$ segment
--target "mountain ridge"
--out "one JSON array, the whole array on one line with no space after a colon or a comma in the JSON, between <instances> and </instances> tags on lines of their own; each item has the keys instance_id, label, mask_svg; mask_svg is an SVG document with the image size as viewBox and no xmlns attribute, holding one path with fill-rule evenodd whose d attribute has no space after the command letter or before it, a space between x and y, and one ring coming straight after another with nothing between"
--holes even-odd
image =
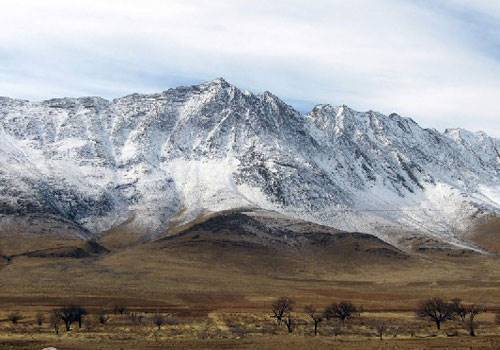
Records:
<instances>
[{"instance_id":1,"label":"mountain ridge","mask_svg":"<svg viewBox=\"0 0 500 350\"><path fill-rule=\"evenodd\" d=\"M45 225L39 217L48 216L59 222L70 223L85 236L94 236L131 219L130 229L152 238L166 230L175 216L186 222L205 212L213 212L249 206L278 211L284 214L345 230L371 233L393 243L408 234L425 234L458 244L464 244L464 233L477 217L498 212L500 207L500 140L481 133L448 130L442 133L434 129L423 129L413 120L393 113L388 116L373 111L358 112L346 106L317 105L308 115L300 113L271 93L256 94L241 90L219 78L203 84L172 89L153 94L132 94L109 101L98 97L52 99L38 102L0 98L0 161L0 222L6 231L29 217L46 230L56 230L53 223Z\"/></svg>"}]
</instances>

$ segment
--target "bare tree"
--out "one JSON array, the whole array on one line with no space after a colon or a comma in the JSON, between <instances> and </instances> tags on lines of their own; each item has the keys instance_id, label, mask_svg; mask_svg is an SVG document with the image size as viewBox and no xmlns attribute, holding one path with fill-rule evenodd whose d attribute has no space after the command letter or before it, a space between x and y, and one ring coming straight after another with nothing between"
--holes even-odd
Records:
<instances>
[{"instance_id":1,"label":"bare tree","mask_svg":"<svg viewBox=\"0 0 500 350\"><path fill-rule=\"evenodd\" d=\"M39 327L42 326L44 321L45 321L45 317L44 317L43 313L39 312L40 313L37 313L35 318L36 322Z\"/></svg>"},{"instance_id":2,"label":"bare tree","mask_svg":"<svg viewBox=\"0 0 500 350\"><path fill-rule=\"evenodd\" d=\"M23 317L19 312L15 311L16 312L12 312L7 315L7 319L14 325L16 325Z\"/></svg>"},{"instance_id":3,"label":"bare tree","mask_svg":"<svg viewBox=\"0 0 500 350\"><path fill-rule=\"evenodd\" d=\"M428 319L432 321L436 324L437 329L440 330L442 323L448 320L452 320L454 316L454 307L452 303L448 303L444 301L440 298L434 298L427 300L423 301L418 307L416 312L417 316L423 318Z\"/></svg>"},{"instance_id":4,"label":"bare tree","mask_svg":"<svg viewBox=\"0 0 500 350\"><path fill-rule=\"evenodd\" d=\"M314 326L314 335L317 335L320 322L324 319L321 313L317 311L315 307L311 305L307 305L304 309L304 312L313 320Z\"/></svg>"},{"instance_id":5,"label":"bare tree","mask_svg":"<svg viewBox=\"0 0 500 350\"><path fill-rule=\"evenodd\" d=\"M387 330L387 326L385 322L384 321L380 321L376 323L375 328L377 335L380 339L381 340L383 340L383 335L386 330Z\"/></svg>"},{"instance_id":6,"label":"bare tree","mask_svg":"<svg viewBox=\"0 0 500 350\"><path fill-rule=\"evenodd\" d=\"M79 329L80 327L81 329L83 316L87 314L86 309L80 306L67 306L53 311L58 315L58 316L64 323L67 331L71 331L71 326L73 322L78 322Z\"/></svg>"},{"instance_id":7,"label":"bare tree","mask_svg":"<svg viewBox=\"0 0 500 350\"><path fill-rule=\"evenodd\" d=\"M393 329L393 336L395 339L398 335L401 329L401 327L399 326L395 326Z\"/></svg>"},{"instance_id":8,"label":"bare tree","mask_svg":"<svg viewBox=\"0 0 500 350\"><path fill-rule=\"evenodd\" d=\"M72 309L69 307L64 307L60 309L58 309L53 311L54 315L59 319L64 322L66 330L66 331L70 331L71 330L71 326L74 320L74 315Z\"/></svg>"},{"instance_id":9,"label":"bare tree","mask_svg":"<svg viewBox=\"0 0 500 350\"><path fill-rule=\"evenodd\" d=\"M324 313L324 317L328 320L335 318L339 320L342 326L344 326L346 320L352 318L355 314L359 313L358 309L350 302L344 301L338 304L336 303L330 305L325 308Z\"/></svg>"},{"instance_id":10,"label":"bare tree","mask_svg":"<svg viewBox=\"0 0 500 350\"><path fill-rule=\"evenodd\" d=\"M476 336L475 331L477 327L477 323L475 322L475 318L477 315L486 311L486 309L484 306L480 305L471 304L464 307L465 311L464 324L465 329L469 331L469 335L472 336Z\"/></svg>"},{"instance_id":11,"label":"bare tree","mask_svg":"<svg viewBox=\"0 0 500 350\"><path fill-rule=\"evenodd\" d=\"M454 315L458 316L462 322L465 322L466 312L465 306L459 298L453 298L450 305L451 305Z\"/></svg>"},{"instance_id":12,"label":"bare tree","mask_svg":"<svg viewBox=\"0 0 500 350\"><path fill-rule=\"evenodd\" d=\"M288 331L288 333L292 333L294 328L294 322L292 318L290 311L287 315L287 316L284 321Z\"/></svg>"},{"instance_id":13,"label":"bare tree","mask_svg":"<svg viewBox=\"0 0 500 350\"><path fill-rule=\"evenodd\" d=\"M273 302L272 305L273 318L277 318L276 319L279 326L283 320L284 316L290 313L293 309L294 301L287 297L280 297Z\"/></svg>"},{"instance_id":14,"label":"bare tree","mask_svg":"<svg viewBox=\"0 0 500 350\"><path fill-rule=\"evenodd\" d=\"M78 327L81 328L82 326L82 322L83 316L87 315L87 311L85 308L78 306L73 306L74 319L77 323L78 321Z\"/></svg>"},{"instance_id":15,"label":"bare tree","mask_svg":"<svg viewBox=\"0 0 500 350\"><path fill-rule=\"evenodd\" d=\"M59 334L59 328L61 320L61 318L59 312L56 310L52 310L54 311L50 314L49 321L54 330L55 334Z\"/></svg>"},{"instance_id":16,"label":"bare tree","mask_svg":"<svg viewBox=\"0 0 500 350\"><path fill-rule=\"evenodd\" d=\"M165 316L157 312L157 313L154 314L152 320L154 324L158 327L158 330L160 330L162 325L164 325L166 322Z\"/></svg>"}]
</instances>

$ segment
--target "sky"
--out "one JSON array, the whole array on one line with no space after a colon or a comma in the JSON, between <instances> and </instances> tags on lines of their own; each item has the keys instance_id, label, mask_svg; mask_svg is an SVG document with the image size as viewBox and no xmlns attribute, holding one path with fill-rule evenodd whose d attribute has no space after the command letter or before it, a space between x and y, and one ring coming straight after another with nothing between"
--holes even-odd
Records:
<instances>
[{"instance_id":1,"label":"sky","mask_svg":"<svg viewBox=\"0 0 500 350\"><path fill-rule=\"evenodd\" d=\"M359 111L374 110L387 114L394 112L414 119L423 126L437 128L459 127L483 131L500 138L500 0L287 0L215 0L209 1L177 0L71 0L0 0L0 96L39 100L53 97L98 95L109 99L136 92L157 92L181 85L190 85L220 77L239 87L259 93L268 90L305 113L318 103L345 104Z\"/></svg>"}]
</instances>

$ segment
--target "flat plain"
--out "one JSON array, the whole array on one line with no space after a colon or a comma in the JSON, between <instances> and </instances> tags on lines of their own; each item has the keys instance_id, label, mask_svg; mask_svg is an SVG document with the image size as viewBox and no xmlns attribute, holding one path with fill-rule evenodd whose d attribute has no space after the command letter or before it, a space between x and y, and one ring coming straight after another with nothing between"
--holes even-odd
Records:
<instances>
[{"instance_id":1,"label":"flat plain","mask_svg":"<svg viewBox=\"0 0 500 350\"><path fill-rule=\"evenodd\" d=\"M480 254L459 250L428 249L410 254L391 250L378 241L359 235L344 235L328 244L301 246L266 245L234 232L207 232L199 227L183 235L125 247L114 245L111 236L102 237L95 247L82 241L46 236L28 236L2 237L0 275L0 349L41 349L49 345L64 349L367 349L500 349L500 327L497 314L500 310L500 258L493 254ZM458 321L447 321L439 332L432 323L415 317L415 309L420 301L430 297L459 298L465 302L485 305L488 311L478 316L477 337L470 337ZM304 312L304 306L311 304L320 310L332 302L349 301L362 308L362 312L341 327L337 322L324 320L320 323L318 336L314 336L312 322ZM57 336L49 321L50 311L65 305L81 305L89 311L80 329L75 324L69 333L61 326ZM271 302L282 295L294 300L294 331L290 334L271 317ZM159 330L152 320L159 313L166 319ZM21 314L22 318L16 325L9 321L9 315L15 312ZM375 329L382 321L386 326L381 341ZM97 318L104 311L109 319L102 325ZM117 305L126 307L127 311L122 314L113 311ZM36 324L36 314L42 314L44 319L41 326Z\"/></svg>"}]
</instances>

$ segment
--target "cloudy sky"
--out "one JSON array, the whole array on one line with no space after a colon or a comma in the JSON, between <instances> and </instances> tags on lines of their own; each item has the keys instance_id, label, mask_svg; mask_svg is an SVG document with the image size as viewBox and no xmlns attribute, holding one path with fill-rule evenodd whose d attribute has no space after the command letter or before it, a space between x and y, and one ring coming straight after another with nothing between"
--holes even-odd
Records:
<instances>
[{"instance_id":1,"label":"cloudy sky","mask_svg":"<svg viewBox=\"0 0 500 350\"><path fill-rule=\"evenodd\" d=\"M119 1L75 0L2 0L0 15L0 95L37 100L57 96L98 95L111 98L134 92L154 92L181 85L198 83L221 76L237 86L257 92L269 90L304 112L317 103L346 104L357 110L376 110L385 113L395 112L413 118L426 127L444 128L459 126L474 130L484 130L500 138L500 0L288 0L241 0L201 1L179 0L123 0Z\"/></svg>"}]
</instances>

